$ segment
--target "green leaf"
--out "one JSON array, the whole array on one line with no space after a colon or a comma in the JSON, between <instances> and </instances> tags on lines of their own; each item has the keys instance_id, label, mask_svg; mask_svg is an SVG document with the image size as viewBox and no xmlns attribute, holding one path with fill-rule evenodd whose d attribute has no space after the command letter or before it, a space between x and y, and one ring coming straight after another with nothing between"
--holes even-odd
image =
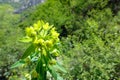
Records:
<instances>
[{"instance_id":1,"label":"green leaf","mask_svg":"<svg viewBox=\"0 0 120 80\"><path fill-rule=\"evenodd\" d=\"M26 63L24 62L26 61L20 60L15 63L10 67L11 69L14 68L21 66Z\"/></svg>"},{"instance_id":2,"label":"green leaf","mask_svg":"<svg viewBox=\"0 0 120 80\"><path fill-rule=\"evenodd\" d=\"M32 40L33 39L29 37L25 37L19 40L21 42L31 42Z\"/></svg>"},{"instance_id":3,"label":"green leaf","mask_svg":"<svg viewBox=\"0 0 120 80\"><path fill-rule=\"evenodd\" d=\"M38 80L46 80L46 74L47 76L46 71L46 67L43 66L43 63L41 57L38 62L36 67L36 71L39 75L39 76Z\"/></svg>"},{"instance_id":4,"label":"green leaf","mask_svg":"<svg viewBox=\"0 0 120 80\"><path fill-rule=\"evenodd\" d=\"M38 72L41 76L43 74L41 73L43 69L42 70L43 66L42 68L42 62L40 58L37 64L36 68L37 74Z\"/></svg>"},{"instance_id":5,"label":"green leaf","mask_svg":"<svg viewBox=\"0 0 120 80\"><path fill-rule=\"evenodd\" d=\"M56 68L61 71L65 73L67 73L67 72L64 67L57 62L56 66L55 64L55 68Z\"/></svg>"},{"instance_id":6,"label":"green leaf","mask_svg":"<svg viewBox=\"0 0 120 80\"><path fill-rule=\"evenodd\" d=\"M33 44L29 46L26 50L21 58L22 59L23 59L27 57L32 53L30 52L34 52L35 50L35 48Z\"/></svg>"},{"instance_id":7,"label":"green leaf","mask_svg":"<svg viewBox=\"0 0 120 80\"><path fill-rule=\"evenodd\" d=\"M58 73L57 75L57 80L64 80Z\"/></svg>"},{"instance_id":8,"label":"green leaf","mask_svg":"<svg viewBox=\"0 0 120 80\"><path fill-rule=\"evenodd\" d=\"M54 71L54 67L50 66L48 66L48 69L51 74L54 78L56 80L57 80L57 74L55 70Z\"/></svg>"}]
</instances>

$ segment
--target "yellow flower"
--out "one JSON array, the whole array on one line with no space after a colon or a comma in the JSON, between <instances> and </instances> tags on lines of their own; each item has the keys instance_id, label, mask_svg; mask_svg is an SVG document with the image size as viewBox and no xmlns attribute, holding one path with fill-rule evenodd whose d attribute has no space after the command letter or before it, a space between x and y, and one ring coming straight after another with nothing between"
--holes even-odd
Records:
<instances>
[{"instance_id":1,"label":"yellow flower","mask_svg":"<svg viewBox=\"0 0 120 80\"><path fill-rule=\"evenodd\" d=\"M56 61L57 60L53 59L49 61L50 66L51 65L55 65L56 63Z\"/></svg>"},{"instance_id":2,"label":"yellow flower","mask_svg":"<svg viewBox=\"0 0 120 80\"><path fill-rule=\"evenodd\" d=\"M28 27L27 26L26 31L27 36L31 37L35 37L37 33L35 31L33 27Z\"/></svg>"},{"instance_id":3,"label":"yellow flower","mask_svg":"<svg viewBox=\"0 0 120 80\"><path fill-rule=\"evenodd\" d=\"M55 31L55 27L54 26L51 30L51 32Z\"/></svg>"},{"instance_id":4,"label":"yellow flower","mask_svg":"<svg viewBox=\"0 0 120 80\"><path fill-rule=\"evenodd\" d=\"M44 26L43 24L43 29L46 30L50 29L49 28L49 24L47 22Z\"/></svg>"},{"instance_id":5,"label":"yellow flower","mask_svg":"<svg viewBox=\"0 0 120 80\"><path fill-rule=\"evenodd\" d=\"M44 44L44 40L43 39L39 39L39 41L37 38L36 41L35 39L33 43L34 43L37 47L45 45Z\"/></svg>"},{"instance_id":6,"label":"yellow flower","mask_svg":"<svg viewBox=\"0 0 120 80\"><path fill-rule=\"evenodd\" d=\"M59 33L56 32L54 27L51 31L51 35L52 34L51 36L54 38L58 38L59 34Z\"/></svg>"},{"instance_id":7,"label":"yellow flower","mask_svg":"<svg viewBox=\"0 0 120 80\"><path fill-rule=\"evenodd\" d=\"M44 21L40 20L37 22L37 25L41 27L45 24Z\"/></svg>"},{"instance_id":8,"label":"yellow flower","mask_svg":"<svg viewBox=\"0 0 120 80\"><path fill-rule=\"evenodd\" d=\"M38 72L37 74L36 70L33 70L31 75L33 78L37 78L38 76Z\"/></svg>"},{"instance_id":9,"label":"yellow flower","mask_svg":"<svg viewBox=\"0 0 120 80\"><path fill-rule=\"evenodd\" d=\"M34 30L39 31L40 27L41 26L39 26L35 23L34 25L33 23Z\"/></svg>"},{"instance_id":10,"label":"yellow flower","mask_svg":"<svg viewBox=\"0 0 120 80\"><path fill-rule=\"evenodd\" d=\"M46 40L45 42L47 48L48 46L48 48L52 46L53 42L52 40Z\"/></svg>"},{"instance_id":11,"label":"yellow flower","mask_svg":"<svg viewBox=\"0 0 120 80\"><path fill-rule=\"evenodd\" d=\"M34 43L36 47L40 46L38 44L38 40L36 38L33 43Z\"/></svg>"},{"instance_id":12,"label":"yellow flower","mask_svg":"<svg viewBox=\"0 0 120 80\"><path fill-rule=\"evenodd\" d=\"M29 80L31 80L31 75L29 73L25 73L25 77Z\"/></svg>"},{"instance_id":13,"label":"yellow flower","mask_svg":"<svg viewBox=\"0 0 120 80\"><path fill-rule=\"evenodd\" d=\"M52 54L52 56L57 57L59 56L58 50L56 49L55 49L51 52Z\"/></svg>"},{"instance_id":14,"label":"yellow flower","mask_svg":"<svg viewBox=\"0 0 120 80\"><path fill-rule=\"evenodd\" d=\"M43 39L39 39L38 42L38 44L43 45L44 45L44 40Z\"/></svg>"}]
</instances>

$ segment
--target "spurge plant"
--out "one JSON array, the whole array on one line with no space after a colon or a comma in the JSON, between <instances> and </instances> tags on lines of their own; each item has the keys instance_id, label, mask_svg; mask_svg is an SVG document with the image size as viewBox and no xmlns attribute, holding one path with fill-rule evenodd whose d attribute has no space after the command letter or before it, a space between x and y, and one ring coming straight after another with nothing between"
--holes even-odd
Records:
<instances>
[{"instance_id":1,"label":"spurge plant","mask_svg":"<svg viewBox=\"0 0 120 80\"><path fill-rule=\"evenodd\" d=\"M28 47L23 55L19 61L14 64L13 64L11 68L13 68L23 65L32 66L32 68L30 70L30 79L33 80L47 80L48 73L56 80L62 80L62 77L59 76L59 73L57 73L58 69L60 71L66 72L64 68L62 67L58 61L60 61L56 58L60 55L59 44L60 46L59 34L55 29L55 27L51 26L47 23L46 23L41 20L41 21L36 22L38 23L33 24L33 26L28 27L25 29L26 33L26 36L22 39L20 41L28 43L30 43L30 46Z\"/></svg>"}]
</instances>

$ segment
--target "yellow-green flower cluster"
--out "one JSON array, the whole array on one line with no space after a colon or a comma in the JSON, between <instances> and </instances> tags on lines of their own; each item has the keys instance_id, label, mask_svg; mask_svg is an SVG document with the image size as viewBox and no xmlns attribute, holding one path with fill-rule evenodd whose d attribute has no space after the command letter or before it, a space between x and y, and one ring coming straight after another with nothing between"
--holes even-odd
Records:
<instances>
[{"instance_id":1,"label":"yellow-green flower cluster","mask_svg":"<svg viewBox=\"0 0 120 80\"><path fill-rule=\"evenodd\" d=\"M29 42L32 42L35 46L38 51L40 51L41 54L47 57L49 54L51 56L49 63L51 64L55 63L55 60L52 58L59 56L59 52L55 46L58 42L59 44L59 37L58 39L59 33L54 29L56 28L50 25L48 24L50 23L46 23L42 21L38 21L37 23L33 24L34 25L26 28L26 37L29 38Z\"/></svg>"},{"instance_id":2,"label":"yellow-green flower cluster","mask_svg":"<svg viewBox=\"0 0 120 80\"><path fill-rule=\"evenodd\" d=\"M43 45L47 44L45 45L49 47L57 41L59 41L59 37L58 39L59 33L56 32L55 27L51 26L47 23L42 22L44 21L39 21L32 26L26 28L26 33L27 37L32 38L33 41L31 42L35 42L33 43L40 45L38 46Z\"/></svg>"}]
</instances>

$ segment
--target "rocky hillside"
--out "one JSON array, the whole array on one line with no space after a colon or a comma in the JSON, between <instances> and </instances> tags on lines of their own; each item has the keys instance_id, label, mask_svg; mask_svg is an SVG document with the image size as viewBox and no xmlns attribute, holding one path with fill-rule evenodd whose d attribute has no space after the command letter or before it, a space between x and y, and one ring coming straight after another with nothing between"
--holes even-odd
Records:
<instances>
[{"instance_id":1,"label":"rocky hillside","mask_svg":"<svg viewBox=\"0 0 120 80\"><path fill-rule=\"evenodd\" d=\"M15 13L19 13L28 8L32 6L34 6L42 2L44 2L44 0L0 0L0 3L4 3L11 4L15 9L16 7Z\"/></svg>"}]
</instances>

